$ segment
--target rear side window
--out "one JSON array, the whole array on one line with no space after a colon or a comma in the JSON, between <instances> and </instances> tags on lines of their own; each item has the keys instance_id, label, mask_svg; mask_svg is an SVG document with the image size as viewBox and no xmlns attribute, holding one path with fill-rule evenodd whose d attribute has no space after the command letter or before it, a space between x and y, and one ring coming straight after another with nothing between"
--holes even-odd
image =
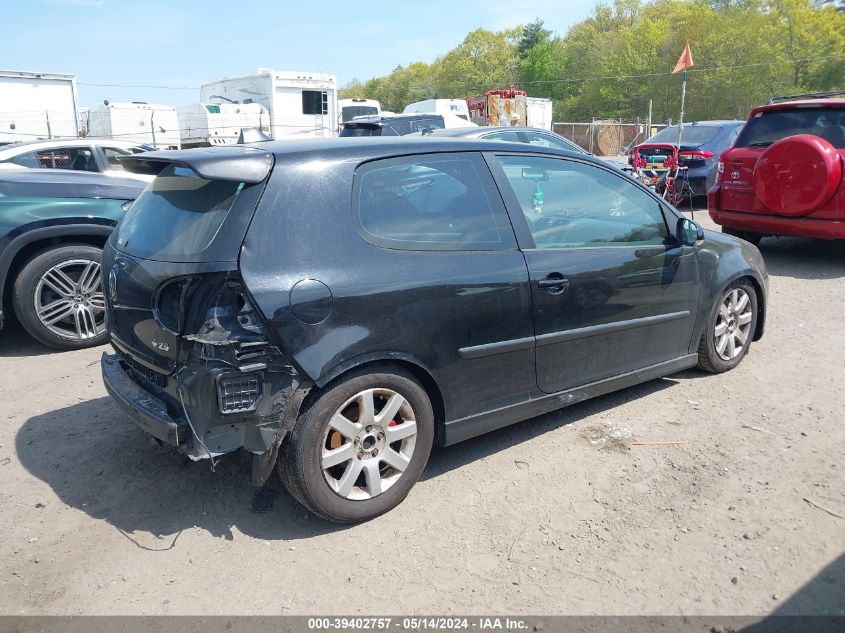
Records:
<instances>
[{"instance_id":1,"label":"rear side window","mask_svg":"<svg viewBox=\"0 0 845 633\"><path fill-rule=\"evenodd\" d=\"M64 169L95 172L99 170L91 148L66 148L50 149L27 153L15 157L10 161L19 165L32 168Z\"/></svg>"},{"instance_id":2,"label":"rear side window","mask_svg":"<svg viewBox=\"0 0 845 633\"><path fill-rule=\"evenodd\" d=\"M355 214L362 237L374 245L403 250L499 250L515 248L515 241L500 198L485 163L476 154L427 155L376 161L359 168L355 178Z\"/></svg>"},{"instance_id":3,"label":"rear side window","mask_svg":"<svg viewBox=\"0 0 845 633\"><path fill-rule=\"evenodd\" d=\"M826 140L837 149L845 149L845 108L795 108L795 109L762 111L750 119L736 141L734 147L765 147L785 137L800 134L809 134L818 136Z\"/></svg>"},{"instance_id":4,"label":"rear side window","mask_svg":"<svg viewBox=\"0 0 845 633\"><path fill-rule=\"evenodd\" d=\"M188 167L172 164L163 170L135 201L120 222L116 231L116 247L126 253L147 259L178 262L217 261L235 261L263 185L248 186L236 181L204 179Z\"/></svg>"}]
</instances>

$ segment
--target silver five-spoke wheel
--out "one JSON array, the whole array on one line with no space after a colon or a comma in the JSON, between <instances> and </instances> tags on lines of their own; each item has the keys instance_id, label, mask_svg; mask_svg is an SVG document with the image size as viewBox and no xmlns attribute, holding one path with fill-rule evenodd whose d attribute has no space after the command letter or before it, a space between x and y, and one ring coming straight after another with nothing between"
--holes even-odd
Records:
<instances>
[{"instance_id":1,"label":"silver five-spoke wheel","mask_svg":"<svg viewBox=\"0 0 845 633\"><path fill-rule=\"evenodd\" d=\"M37 318L48 331L64 339L83 340L95 338L105 332L105 300L102 287L101 268L99 262L85 259L72 259L58 263L47 270L38 281L34 294L34 304Z\"/></svg>"},{"instance_id":2,"label":"silver five-spoke wheel","mask_svg":"<svg viewBox=\"0 0 845 633\"><path fill-rule=\"evenodd\" d=\"M413 455L417 436L417 425L414 411L406 398L391 389L377 388L359 392L339 407L330 420L321 445L321 468L327 483L341 497L352 500L364 500L373 498L386 491L401 478Z\"/></svg>"},{"instance_id":3,"label":"silver five-spoke wheel","mask_svg":"<svg viewBox=\"0 0 845 633\"><path fill-rule=\"evenodd\" d=\"M727 361L732 360L742 353L750 336L753 316L752 307L749 295L743 288L734 288L726 294L719 306L714 333L714 341L717 353L721 359Z\"/></svg>"}]
</instances>

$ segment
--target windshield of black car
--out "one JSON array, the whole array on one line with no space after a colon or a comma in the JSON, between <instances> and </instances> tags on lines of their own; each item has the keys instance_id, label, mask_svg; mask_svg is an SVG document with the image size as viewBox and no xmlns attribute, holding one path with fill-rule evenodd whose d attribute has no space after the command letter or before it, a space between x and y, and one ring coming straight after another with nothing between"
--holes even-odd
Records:
<instances>
[{"instance_id":1,"label":"windshield of black car","mask_svg":"<svg viewBox=\"0 0 845 633\"><path fill-rule=\"evenodd\" d=\"M147 259L180 262L213 261L231 261L235 259L260 192L260 185L249 186L241 182L225 180L209 180L201 177L189 167L171 164L162 171L134 202L116 228L116 247L126 253Z\"/></svg>"},{"instance_id":2,"label":"windshield of black car","mask_svg":"<svg viewBox=\"0 0 845 633\"><path fill-rule=\"evenodd\" d=\"M358 116L370 116L378 114L378 109L374 106L346 106L342 108L342 122L347 122Z\"/></svg>"},{"instance_id":3,"label":"windshield of black car","mask_svg":"<svg viewBox=\"0 0 845 633\"><path fill-rule=\"evenodd\" d=\"M706 143L714 139L722 128L718 126L691 125L683 125L681 140L682 145L698 145ZM666 127L648 139L645 143L662 143L677 144L679 136L679 126L675 125Z\"/></svg>"},{"instance_id":4,"label":"windshield of black car","mask_svg":"<svg viewBox=\"0 0 845 633\"><path fill-rule=\"evenodd\" d=\"M762 111L750 119L737 139L734 147L765 147L781 139L798 134L809 134L821 137L838 149L845 149L845 108L819 108L797 108Z\"/></svg>"}]
</instances>

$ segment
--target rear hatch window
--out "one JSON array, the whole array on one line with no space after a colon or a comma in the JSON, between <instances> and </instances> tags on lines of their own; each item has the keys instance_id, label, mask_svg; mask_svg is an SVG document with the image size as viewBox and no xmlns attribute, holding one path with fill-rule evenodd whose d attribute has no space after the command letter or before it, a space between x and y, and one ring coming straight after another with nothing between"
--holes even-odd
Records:
<instances>
[{"instance_id":1,"label":"rear hatch window","mask_svg":"<svg viewBox=\"0 0 845 633\"><path fill-rule=\"evenodd\" d=\"M375 125L364 125L350 124L346 123L338 136L343 137L352 137L375 136L380 136L382 132L381 126Z\"/></svg>"},{"instance_id":2,"label":"rear hatch window","mask_svg":"<svg viewBox=\"0 0 845 633\"><path fill-rule=\"evenodd\" d=\"M188 167L174 163L167 166L135 201L117 227L115 244L117 249L138 258L176 262L235 261L264 184L252 185L230 180L207 180Z\"/></svg>"},{"instance_id":3,"label":"rear hatch window","mask_svg":"<svg viewBox=\"0 0 845 633\"><path fill-rule=\"evenodd\" d=\"M821 137L838 149L845 149L845 108L797 108L781 110L770 110L761 112L750 119L737 139L734 147L766 147L781 139L798 134L809 134Z\"/></svg>"},{"instance_id":4,"label":"rear hatch window","mask_svg":"<svg viewBox=\"0 0 845 633\"><path fill-rule=\"evenodd\" d=\"M718 134L721 128L717 126L691 125L684 125L681 137L683 145L700 145L708 142L714 139ZM662 143L677 144L679 136L679 126L669 126L660 131L646 141L646 143Z\"/></svg>"}]
</instances>

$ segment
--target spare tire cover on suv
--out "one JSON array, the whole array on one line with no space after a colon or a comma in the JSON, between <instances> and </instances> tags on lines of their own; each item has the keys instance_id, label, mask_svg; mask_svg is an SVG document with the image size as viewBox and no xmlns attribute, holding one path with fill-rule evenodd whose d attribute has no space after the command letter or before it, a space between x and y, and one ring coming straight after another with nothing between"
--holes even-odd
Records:
<instances>
[{"instance_id":1,"label":"spare tire cover on suv","mask_svg":"<svg viewBox=\"0 0 845 633\"><path fill-rule=\"evenodd\" d=\"M818 136L802 134L784 138L769 146L758 160L754 170L752 179L755 195L767 207L778 214L790 216L806 215L827 202L836 192L842 177L842 167L838 152L831 144Z\"/></svg>"}]
</instances>

